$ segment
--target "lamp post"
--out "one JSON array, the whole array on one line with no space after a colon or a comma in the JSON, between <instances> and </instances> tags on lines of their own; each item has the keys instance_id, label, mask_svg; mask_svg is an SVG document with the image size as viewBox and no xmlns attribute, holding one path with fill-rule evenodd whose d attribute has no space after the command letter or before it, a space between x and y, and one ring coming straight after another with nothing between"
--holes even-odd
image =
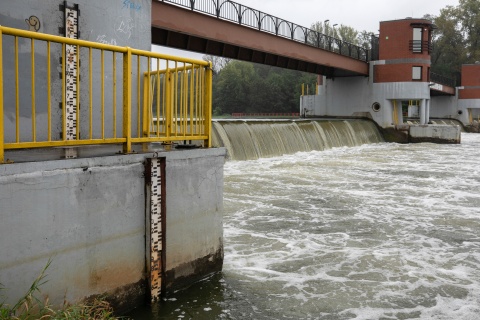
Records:
<instances>
[{"instance_id":1,"label":"lamp post","mask_svg":"<svg viewBox=\"0 0 480 320\"><path fill-rule=\"evenodd\" d=\"M335 37L336 37L336 31L335 27L339 24L333 24L332 28L333 32L332 36Z\"/></svg>"}]
</instances>

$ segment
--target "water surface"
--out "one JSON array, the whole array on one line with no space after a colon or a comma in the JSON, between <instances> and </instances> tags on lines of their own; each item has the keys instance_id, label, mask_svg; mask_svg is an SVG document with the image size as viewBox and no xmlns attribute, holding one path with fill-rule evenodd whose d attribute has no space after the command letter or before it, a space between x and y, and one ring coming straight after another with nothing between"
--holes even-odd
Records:
<instances>
[{"instance_id":1,"label":"water surface","mask_svg":"<svg viewBox=\"0 0 480 320\"><path fill-rule=\"evenodd\" d=\"M480 135L462 133L462 145L413 144L407 145L383 143L299 153L280 157L247 161L229 161L225 166L224 222L225 250L224 272L184 290L180 291L151 309L140 310L131 315L137 319L479 319L480 313Z\"/></svg>"}]
</instances>

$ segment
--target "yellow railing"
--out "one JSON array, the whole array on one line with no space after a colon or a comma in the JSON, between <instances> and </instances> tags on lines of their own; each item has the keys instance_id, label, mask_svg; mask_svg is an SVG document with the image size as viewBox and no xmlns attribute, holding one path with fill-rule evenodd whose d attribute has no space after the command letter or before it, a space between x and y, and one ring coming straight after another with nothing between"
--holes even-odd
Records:
<instances>
[{"instance_id":1,"label":"yellow railing","mask_svg":"<svg viewBox=\"0 0 480 320\"><path fill-rule=\"evenodd\" d=\"M305 94L305 83L302 83L301 90L301 96L304 96ZM318 95L318 81L315 86L315 95ZM307 83L306 90L306 95L309 95L309 86Z\"/></svg>"},{"instance_id":2,"label":"yellow railing","mask_svg":"<svg viewBox=\"0 0 480 320\"><path fill-rule=\"evenodd\" d=\"M156 71L148 71L144 73L144 93L143 130L144 136L148 136L154 139L158 137L168 137L170 141L181 140L198 140L205 139L206 133L210 131L210 119L205 117L208 106L206 104L211 98L205 94L209 91L205 87L206 83L204 79L210 82L211 76L202 65L185 65L181 66L176 62L172 62L170 68L165 68L161 70L157 60Z\"/></svg>"},{"instance_id":3,"label":"yellow railing","mask_svg":"<svg viewBox=\"0 0 480 320\"><path fill-rule=\"evenodd\" d=\"M210 63L201 60L187 59L151 52L21 30L0 26L0 163L5 163L5 150L47 147L65 147L101 144L122 144L124 153L132 153L132 143L169 142L185 140L201 140L205 147L210 147L211 133L212 73ZM76 130L73 136L67 137L67 103L66 91L74 87L76 97L75 114ZM71 56L66 53L67 46L75 48L76 61L74 83L67 83L66 65ZM6 124L5 114L9 119Z\"/></svg>"}]
</instances>

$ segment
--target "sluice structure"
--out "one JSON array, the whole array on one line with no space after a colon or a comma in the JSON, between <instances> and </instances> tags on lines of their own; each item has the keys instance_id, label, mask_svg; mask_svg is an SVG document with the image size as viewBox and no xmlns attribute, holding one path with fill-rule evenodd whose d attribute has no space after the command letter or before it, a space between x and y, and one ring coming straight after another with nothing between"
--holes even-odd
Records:
<instances>
[{"instance_id":1,"label":"sluice structure","mask_svg":"<svg viewBox=\"0 0 480 320\"><path fill-rule=\"evenodd\" d=\"M441 123L433 117L455 120L472 127L478 122L480 103L479 65L464 66L461 87L429 72L432 23L424 18L381 22L379 39L374 38L371 51L232 1L220 0L41 0L2 0L0 15L0 287L8 305L21 298L50 259L48 275L40 290L54 306L80 302L89 297L104 296L121 312L146 301L156 301L164 295L221 270L223 262L223 167L226 155L234 161L384 141L382 134L390 141L429 141L459 143L460 126ZM301 115L306 118L293 121L212 121L212 68L209 62L150 52L152 43L285 68L319 74L318 94L301 98ZM352 117L369 119L343 120Z\"/></svg>"},{"instance_id":2,"label":"sluice structure","mask_svg":"<svg viewBox=\"0 0 480 320\"><path fill-rule=\"evenodd\" d=\"M227 158L231 160L249 160L280 156L298 152L319 151L336 147L351 147L366 144L383 142L383 138L377 127L371 120L298 120L292 121L286 120L282 121L254 120L247 121L237 120L218 120L213 122L212 141L213 146L225 147L227 151Z\"/></svg>"},{"instance_id":3,"label":"sluice structure","mask_svg":"<svg viewBox=\"0 0 480 320\"><path fill-rule=\"evenodd\" d=\"M421 142L426 141L444 143L459 143L461 127L464 126L468 129L478 127L479 106L478 75L479 65L464 65L462 71L462 86L457 87L454 80L430 72L432 46L431 39L434 27L430 20L408 18L399 20L381 22L378 37L372 36L372 59L369 64L369 77L332 77L320 76L317 94L301 96L301 114L305 117L343 117L347 116L358 117L367 117L374 120L382 129L388 141L409 142ZM455 121L454 125L445 125L445 119Z\"/></svg>"}]
</instances>

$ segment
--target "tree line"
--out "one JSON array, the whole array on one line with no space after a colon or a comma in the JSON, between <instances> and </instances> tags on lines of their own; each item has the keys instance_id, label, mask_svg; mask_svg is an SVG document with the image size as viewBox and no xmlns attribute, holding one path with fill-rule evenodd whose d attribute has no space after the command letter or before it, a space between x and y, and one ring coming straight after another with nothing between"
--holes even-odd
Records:
<instances>
[{"instance_id":1,"label":"tree line","mask_svg":"<svg viewBox=\"0 0 480 320\"><path fill-rule=\"evenodd\" d=\"M480 60L480 1L476 0L460 0L458 6L448 6L441 10L439 16L426 15L425 18L432 20L437 29L434 30L432 42L433 47L433 51L431 56L432 62L431 70L436 73L457 79L457 85L461 83L459 81L462 64L473 64Z\"/></svg>"},{"instance_id":2,"label":"tree line","mask_svg":"<svg viewBox=\"0 0 480 320\"><path fill-rule=\"evenodd\" d=\"M310 95L314 92L317 79L316 75L269 66L211 56L204 56L205 60L212 61L214 70L213 85L213 109L214 115L242 113L298 112L302 83L309 87ZM441 10L439 16L425 15L424 18L431 20L436 27L433 33L432 42L433 50L431 71L449 77L456 78L459 85L460 72L462 64L472 64L480 60L480 0L459 0L459 6L448 6ZM341 25L335 28L326 22L317 22L312 24L311 29L365 48L370 50L372 33L367 31L359 31L349 26Z\"/></svg>"}]
</instances>

